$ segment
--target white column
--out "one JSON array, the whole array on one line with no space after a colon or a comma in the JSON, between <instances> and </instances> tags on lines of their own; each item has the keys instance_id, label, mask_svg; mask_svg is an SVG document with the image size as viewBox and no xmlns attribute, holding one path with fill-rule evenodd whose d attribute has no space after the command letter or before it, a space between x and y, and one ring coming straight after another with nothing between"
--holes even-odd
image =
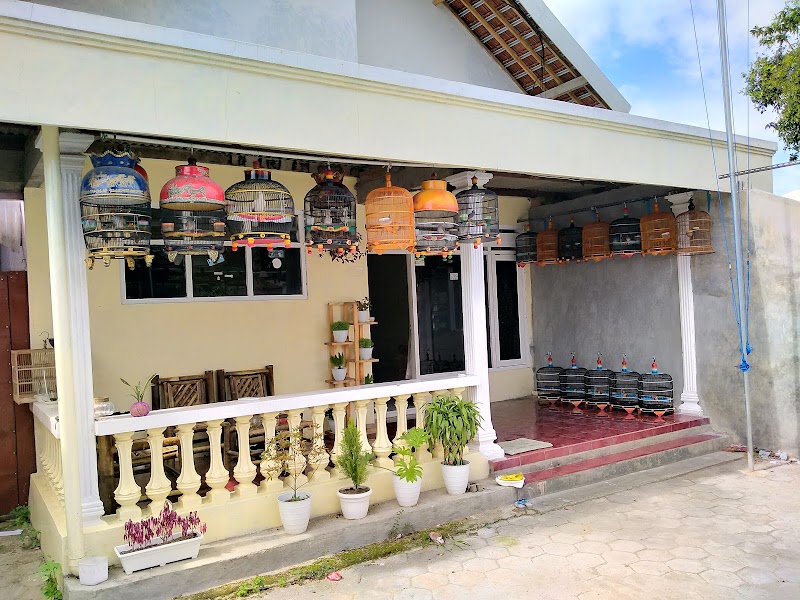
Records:
<instances>
[{"instance_id":1,"label":"white column","mask_svg":"<svg viewBox=\"0 0 800 600\"><path fill-rule=\"evenodd\" d=\"M697 390L697 377L696 344L693 291L691 264L692 257L687 255L679 255L677 258L682 350L683 366L683 389L680 397L681 403L677 410L682 414L703 415ZM672 203L672 210L676 215L688 210L688 204L692 194L688 193L673 196L668 198Z\"/></svg>"},{"instance_id":2,"label":"white column","mask_svg":"<svg viewBox=\"0 0 800 600\"><path fill-rule=\"evenodd\" d=\"M482 423L477 436L479 451L489 459L498 459L504 457L504 452L495 442L497 436L492 424L488 366L484 273L484 262L482 248L475 249L471 244L460 245L464 341L465 355L465 369L467 374L478 376L479 382L477 386L466 391L464 396L476 404L482 417Z\"/></svg>"}]
</instances>

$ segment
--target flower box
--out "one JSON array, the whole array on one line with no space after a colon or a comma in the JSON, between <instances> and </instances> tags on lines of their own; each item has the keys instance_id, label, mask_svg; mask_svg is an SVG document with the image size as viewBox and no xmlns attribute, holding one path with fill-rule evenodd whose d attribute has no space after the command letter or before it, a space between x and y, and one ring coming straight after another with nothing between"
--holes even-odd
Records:
<instances>
[{"instance_id":1,"label":"flower box","mask_svg":"<svg viewBox=\"0 0 800 600\"><path fill-rule=\"evenodd\" d=\"M200 532L193 537L176 541L171 541L182 537L182 533L176 533L170 537L166 543L161 543L137 550L131 551L128 544L116 546L114 550L126 574L130 574L134 572L183 560L197 558L204 535Z\"/></svg>"}]
</instances>

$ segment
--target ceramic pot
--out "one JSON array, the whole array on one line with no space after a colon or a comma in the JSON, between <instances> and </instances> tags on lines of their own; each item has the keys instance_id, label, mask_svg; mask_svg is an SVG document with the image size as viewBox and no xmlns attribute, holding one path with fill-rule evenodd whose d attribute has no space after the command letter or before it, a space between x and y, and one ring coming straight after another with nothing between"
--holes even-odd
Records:
<instances>
[{"instance_id":1,"label":"ceramic pot","mask_svg":"<svg viewBox=\"0 0 800 600\"><path fill-rule=\"evenodd\" d=\"M359 348L359 353L361 361L362 360L368 360L372 359L373 349L375 348L371 347L369 348Z\"/></svg>"},{"instance_id":2,"label":"ceramic pot","mask_svg":"<svg viewBox=\"0 0 800 600\"><path fill-rule=\"evenodd\" d=\"M399 506L404 507L410 507L415 506L418 502L421 490L422 481L422 477L418 478L415 482L410 483L393 474L392 479L395 495Z\"/></svg>"},{"instance_id":3,"label":"ceramic pot","mask_svg":"<svg viewBox=\"0 0 800 600\"><path fill-rule=\"evenodd\" d=\"M279 495L277 499L279 511L285 532L291 534L299 534L303 533L307 530L311 514L311 495L303 492L297 494L304 499L290 502L289 499L293 497L294 493L290 491Z\"/></svg>"},{"instance_id":4,"label":"ceramic pot","mask_svg":"<svg viewBox=\"0 0 800 600\"><path fill-rule=\"evenodd\" d=\"M346 342L348 337L349 331L347 330L341 330L337 331L333 331L334 342L341 343Z\"/></svg>"},{"instance_id":5,"label":"ceramic pot","mask_svg":"<svg viewBox=\"0 0 800 600\"><path fill-rule=\"evenodd\" d=\"M453 495L459 495L464 494L469 483L469 463L465 460L463 465L453 466L442 463L442 472L443 478L448 494Z\"/></svg>"},{"instance_id":6,"label":"ceramic pot","mask_svg":"<svg viewBox=\"0 0 800 600\"><path fill-rule=\"evenodd\" d=\"M344 381L347 375L347 368L332 368L331 371L332 371L333 379L336 381Z\"/></svg>"},{"instance_id":7,"label":"ceramic pot","mask_svg":"<svg viewBox=\"0 0 800 600\"><path fill-rule=\"evenodd\" d=\"M359 323L365 323L369 322L370 318L370 311L368 310L359 310L358 313L358 319Z\"/></svg>"},{"instance_id":8,"label":"ceramic pot","mask_svg":"<svg viewBox=\"0 0 800 600\"><path fill-rule=\"evenodd\" d=\"M366 492L356 494L352 493L343 493L342 490L336 491L340 501L343 517L350 520L363 519L367 515L369 508L369 502L372 491L369 487Z\"/></svg>"},{"instance_id":9,"label":"ceramic pot","mask_svg":"<svg viewBox=\"0 0 800 600\"><path fill-rule=\"evenodd\" d=\"M153 546L131 552L124 552L130 548L127 544L116 546L114 550L126 574L156 566L161 566L182 560L197 558L204 535L200 534L198 536L188 539L170 543ZM180 533L173 535L170 539L180 538Z\"/></svg>"}]
</instances>

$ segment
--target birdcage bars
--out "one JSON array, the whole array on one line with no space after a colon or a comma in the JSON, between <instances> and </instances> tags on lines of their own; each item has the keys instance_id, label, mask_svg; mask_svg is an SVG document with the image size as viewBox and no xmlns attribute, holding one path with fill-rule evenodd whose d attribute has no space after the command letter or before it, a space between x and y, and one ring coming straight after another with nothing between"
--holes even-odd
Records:
<instances>
[{"instance_id":1,"label":"birdcage bars","mask_svg":"<svg viewBox=\"0 0 800 600\"><path fill-rule=\"evenodd\" d=\"M563 371L560 375L560 385L562 402L571 403L577 408L586 400L586 388L585 377L587 369L579 367L578 368L574 353L571 360L571 367Z\"/></svg>"},{"instance_id":2,"label":"birdcage bars","mask_svg":"<svg viewBox=\"0 0 800 600\"><path fill-rule=\"evenodd\" d=\"M559 262L568 262L573 261L580 262L583 256L582 245L583 237L582 228L575 226L574 219L571 219L569 227L558 230L558 254Z\"/></svg>"},{"instance_id":3,"label":"birdcage bars","mask_svg":"<svg viewBox=\"0 0 800 600\"><path fill-rule=\"evenodd\" d=\"M653 212L642 217L640 221L642 253L646 255L660 255L671 254L675 252L677 243L677 226L675 216L670 212L660 212L657 199L653 208Z\"/></svg>"},{"instance_id":4,"label":"birdcage bars","mask_svg":"<svg viewBox=\"0 0 800 600\"><path fill-rule=\"evenodd\" d=\"M537 259L537 232L525 231L517 236L515 241L516 255L516 262L519 267L523 267L529 264L536 263Z\"/></svg>"},{"instance_id":5,"label":"birdcage bars","mask_svg":"<svg viewBox=\"0 0 800 600\"><path fill-rule=\"evenodd\" d=\"M587 371L585 375L586 401L588 405L598 406L603 410L610 404L611 398L611 380L614 373L610 370L604 368L602 364L602 358L598 353L597 368Z\"/></svg>"},{"instance_id":6,"label":"birdcage bars","mask_svg":"<svg viewBox=\"0 0 800 600\"><path fill-rule=\"evenodd\" d=\"M413 198L410 192L404 188L392 185L390 173L385 174L385 187L375 189L368 194L365 201L367 249L380 254L388 250L398 250L413 251L415 246L414 217L414 209Z\"/></svg>"},{"instance_id":7,"label":"birdcage bars","mask_svg":"<svg viewBox=\"0 0 800 600\"><path fill-rule=\"evenodd\" d=\"M548 352L548 359L547 366L539 368L536 372L536 388L539 399L546 400L551 404L558 402L561 398L561 375L565 369L553 365L552 354Z\"/></svg>"},{"instance_id":8,"label":"birdcage bars","mask_svg":"<svg viewBox=\"0 0 800 600\"><path fill-rule=\"evenodd\" d=\"M549 219L547 228L543 231L538 233L536 239L536 264L540 266L544 266L558 263L558 232L553 227L552 218Z\"/></svg>"},{"instance_id":9,"label":"birdcage bars","mask_svg":"<svg viewBox=\"0 0 800 600\"><path fill-rule=\"evenodd\" d=\"M708 211L696 210L692 199L690 199L687 211L680 214L676 217L677 233L677 255L709 254L714 252L711 237L712 221Z\"/></svg>"},{"instance_id":10,"label":"birdcage bars","mask_svg":"<svg viewBox=\"0 0 800 600\"><path fill-rule=\"evenodd\" d=\"M638 384L639 404L641 411L650 411L654 412L669 411L673 409L673 379L671 375L659 372L655 357L653 357L652 368L651 373L642 373L639 377Z\"/></svg>"},{"instance_id":11,"label":"birdcage bars","mask_svg":"<svg viewBox=\"0 0 800 600\"><path fill-rule=\"evenodd\" d=\"M212 263L216 263L224 249L226 224L225 223L225 210L207 211L175 211L167 209L161 209L161 228L164 241L164 248L168 258L172 263L176 260L178 255L207 255Z\"/></svg>"},{"instance_id":12,"label":"birdcage bars","mask_svg":"<svg viewBox=\"0 0 800 600\"><path fill-rule=\"evenodd\" d=\"M422 189L414 197L415 253L416 257L427 256L442 256L445 260L452 256L458 245L458 204L453 194L447 191L447 184L444 180L434 179L422 181Z\"/></svg>"},{"instance_id":13,"label":"birdcage bars","mask_svg":"<svg viewBox=\"0 0 800 600\"><path fill-rule=\"evenodd\" d=\"M627 355L623 354L621 370L613 373L610 383L611 401L612 407L625 409L629 414L638 408L639 402L638 390L639 372L630 371L627 366Z\"/></svg>"},{"instance_id":14,"label":"birdcage bars","mask_svg":"<svg viewBox=\"0 0 800 600\"><path fill-rule=\"evenodd\" d=\"M472 186L468 189L460 192L456 196L458 204L458 240L472 242L476 248L483 242L493 241L500 245L499 210L499 203L497 194L493 191L478 187L478 178L474 175L471 180Z\"/></svg>"},{"instance_id":15,"label":"birdcage bars","mask_svg":"<svg viewBox=\"0 0 800 600\"><path fill-rule=\"evenodd\" d=\"M327 251L337 255L342 255L346 252L354 254L357 250L356 198L343 182L344 174L327 168L324 172L311 174L317 184L306 194L304 202L304 213L307 245L309 254L314 246L320 255Z\"/></svg>"},{"instance_id":16,"label":"birdcage bars","mask_svg":"<svg viewBox=\"0 0 800 600\"><path fill-rule=\"evenodd\" d=\"M609 228L609 235L610 249L613 256L620 256L629 257L642 253L642 239L639 219L634 218L629 216L627 206L623 208L623 217L612 221Z\"/></svg>"},{"instance_id":17,"label":"birdcage bars","mask_svg":"<svg viewBox=\"0 0 800 600\"><path fill-rule=\"evenodd\" d=\"M606 222L600 221L599 213L596 212L596 222L587 225L583 227L582 238L582 255L584 259L590 259L598 261L612 257L610 246L610 224Z\"/></svg>"}]
</instances>

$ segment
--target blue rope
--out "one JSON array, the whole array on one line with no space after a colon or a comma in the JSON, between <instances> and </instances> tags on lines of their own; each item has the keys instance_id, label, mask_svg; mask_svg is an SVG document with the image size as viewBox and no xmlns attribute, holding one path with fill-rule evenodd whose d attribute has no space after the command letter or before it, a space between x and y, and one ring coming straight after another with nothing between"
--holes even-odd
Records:
<instances>
[{"instance_id":1,"label":"blue rope","mask_svg":"<svg viewBox=\"0 0 800 600\"><path fill-rule=\"evenodd\" d=\"M750 169L751 148L750 139L750 107L748 103L747 118L747 228L747 258L746 265L747 269L746 278L745 315L746 320L745 325L745 349L748 356L753 349L750 343L749 332L749 317L751 302L751 217L750 193L751 187L750 180L751 176ZM747 0L747 54L748 72L752 64L750 56L750 0Z\"/></svg>"}]
</instances>

